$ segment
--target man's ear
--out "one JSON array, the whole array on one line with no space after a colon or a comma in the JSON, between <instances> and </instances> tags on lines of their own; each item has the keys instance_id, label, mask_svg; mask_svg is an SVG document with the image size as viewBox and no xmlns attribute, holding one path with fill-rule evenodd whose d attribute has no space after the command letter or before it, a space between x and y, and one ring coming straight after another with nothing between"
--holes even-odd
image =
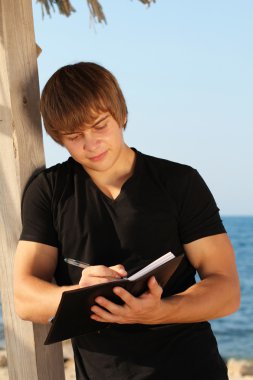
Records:
<instances>
[{"instance_id":1,"label":"man's ear","mask_svg":"<svg viewBox=\"0 0 253 380\"><path fill-rule=\"evenodd\" d=\"M128 119L126 115L124 121L123 126L122 128L125 129L127 124Z\"/></svg>"}]
</instances>

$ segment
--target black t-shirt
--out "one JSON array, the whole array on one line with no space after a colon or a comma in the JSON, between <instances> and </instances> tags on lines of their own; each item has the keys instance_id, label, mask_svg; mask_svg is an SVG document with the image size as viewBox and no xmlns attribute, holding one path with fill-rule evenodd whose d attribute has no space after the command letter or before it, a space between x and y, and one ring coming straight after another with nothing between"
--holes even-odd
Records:
<instances>
[{"instance_id":1,"label":"black t-shirt","mask_svg":"<svg viewBox=\"0 0 253 380\"><path fill-rule=\"evenodd\" d=\"M48 244L58 248L58 261L55 278L59 285L75 284L79 281L81 270L64 262L65 257L78 259L93 265L102 264L109 266L122 263L128 271L137 266L145 265L170 250L176 255L183 253L183 245L203 237L225 232L216 204L207 186L196 170L188 166L145 155L136 150L136 161L133 175L125 182L118 197L114 200L105 195L94 183L80 164L71 159L41 172L31 183L25 192L22 208L23 230L20 239ZM208 322L185 324L173 324L153 326L137 325L112 325L95 333L91 333L72 339L75 356L77 379L143 380L148 379L160 380L164 379L179 380L191 379L222 380L227 379L225 366L219 355L215 339ZM163 297L185 290L195 282L195 269L185 259L176 272L177 280L173 289L164 289Z\"/></svg>"}]
</instances>

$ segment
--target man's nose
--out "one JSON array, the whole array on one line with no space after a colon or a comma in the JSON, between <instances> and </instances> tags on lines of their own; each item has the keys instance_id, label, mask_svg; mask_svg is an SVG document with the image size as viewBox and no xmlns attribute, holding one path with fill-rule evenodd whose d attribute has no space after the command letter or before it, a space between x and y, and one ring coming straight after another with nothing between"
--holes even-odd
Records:
<instances>
[{"instance_id":1,"label":"man's nose","mask_svg":"<svg viewBox=\"0 0 253 380\"><path fill-rule=\"evenodd\" d=\"M83 149L87 150L92 151L96 149L98 145L98 140L96 136L90 131L86 131L89 132L84 134L83 145Z\"/></svg>"}]
</instances>

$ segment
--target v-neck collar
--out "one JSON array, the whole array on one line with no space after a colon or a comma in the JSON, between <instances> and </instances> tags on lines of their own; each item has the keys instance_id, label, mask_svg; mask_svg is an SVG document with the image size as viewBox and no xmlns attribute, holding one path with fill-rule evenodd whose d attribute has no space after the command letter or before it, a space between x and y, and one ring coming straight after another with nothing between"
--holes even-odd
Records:
<instances>
[{"instance_id":1,"label":"v-neck collar","mask_svg":"<svg viewBox=\"0 0 253 380\"><path fill-rule=\"evenodd\" d=\"M91 186L95 189L97 193L103 197L106 201L112 204L117 204L123 197L124 199L125 191L127 188L134 180L137 176L140 171L141 159L141 153L136 149L132 147L131 148L135 153L135 160L133 172L131 176L124 182L121 188L119 193L115 199L110 197L103 192L95 183L83 167L83 166L76 161L72 158L69 158L77 165L79 169L82 173L88 180Z\"/></svg>"}]
</instances>

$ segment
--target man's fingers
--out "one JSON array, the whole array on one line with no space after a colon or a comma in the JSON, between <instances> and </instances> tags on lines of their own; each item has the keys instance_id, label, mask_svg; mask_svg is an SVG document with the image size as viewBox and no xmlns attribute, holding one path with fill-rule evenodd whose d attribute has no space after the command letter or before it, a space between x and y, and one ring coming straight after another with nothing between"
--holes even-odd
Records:
<instances>
[{"instance_id":1,"label":"man's fingers","mask_svg":"<svg viewBox=\"0 0 253 380\"><path fill-rule=\"evenodd\" d=\"M119 324L122 315L124 315L124 311L121 306L118 305L114 303L103 297L97 297L95 300L96 304L91 307L91 311L95 314L90 315L92 319L99 320L103 322L107 321L108 322L118 322Z\"/></svg>"},{"instance_id":2,"label":"man's fingers","mask_svg":"<svg viewBox=\"0 0 253 380\"><path fill-rule=\"evenodd\" d=\"M122 264L118 264L114 266L111 266L110 268L115 271L122 277L123 277L127 276L127 272Z\"/></svg>"},{"instance_id":3,"label":"man's fingers","mask_svg":"<svg viewBox=\"0 0 253 380\"><path fill-rule=\"evenodd\" d=\"M83 287L101 283L108 282L113 280L122 278L125 274L126 273L123 266L118 265L118 266L111 267L107 267L103 265L97 265L95 266L90 266L86 268L82 271L82 275L80 281L79 280L79 285Z\"/></svg>"},{"instance_id":4,"label":"man's fingers","mask_svg":"<svg viewBox=\"0 0 253 380\"><path fill-rule=\"evenodd\" d=\"M160 298L162 294L163 290L161 286L160 286L156 280L156 279L153 275L148 281L148 286L150 293L154 295L155 296Z\"/></svg>"},{"instance_id":5,"label":"man's fingers","mask_svg":"<svg viewBox=\"0 0 253 380\"><path fill-rule=\"evenodd\" d=\"M79 286L81 287L85 287L93 285L100 284L112 281L112 280L116 278L108 277L95 277L91 276L85 277L82 276L79 282Z\"/></svg>"},{"instance_id":6,"label":"man's fingers","mask_svg":"<svg viewBox=\"0 0 253 380\"><path fill-rule=\"evenodd\" d=\"M91 310L93 314L91 315L91 319L92 319L103 322L113 322L113 315L108 311L103 309L98 306L94 305L95 306L92 306Z\"/></svg>"},{"instance_id":7,"label":"man's fingers","mask_svg":"<svg viewBox=\"0 0 253 380\"><path fill-rule=\"evenodd\" d=\"M92 266L88 267L82 271L86 274L93 277L105 277L120 278L121 276L115 270L110 267L107 267L103 265L95 265L97 266Z\"/></svg>"},{"instance_id":8,"label":"man's fingers","mask_svg":"<svg viewBox=\"0 0 253 380\"><path fill-rule=\"evenodd\" d=\"M135 303L136 298L123 288L119 287L115 287L113 290L114 293L123 300L125 304L129 305L133 305L134 301Z\"/></svg>"},{"instance_id":9,"label":"man's fingers","mask_svg":"<svg viewBox=\"0 0 253 380\"><path fill-rule=\"evenodd\" d=\"M152 320L151 315L156 309L160 307L160 300L163 289L158 284L154 276L152 276L148 281L148 291L144 293L139 297L135 297L122 287L116 285L113 289L113 292L123 301L124 305L118 305L105 298L100 296L95 299L96 304L91 307L92 314L91 318L95 320L103 322L124 323L143 323Z\"/></svg>"}]
</instances>

